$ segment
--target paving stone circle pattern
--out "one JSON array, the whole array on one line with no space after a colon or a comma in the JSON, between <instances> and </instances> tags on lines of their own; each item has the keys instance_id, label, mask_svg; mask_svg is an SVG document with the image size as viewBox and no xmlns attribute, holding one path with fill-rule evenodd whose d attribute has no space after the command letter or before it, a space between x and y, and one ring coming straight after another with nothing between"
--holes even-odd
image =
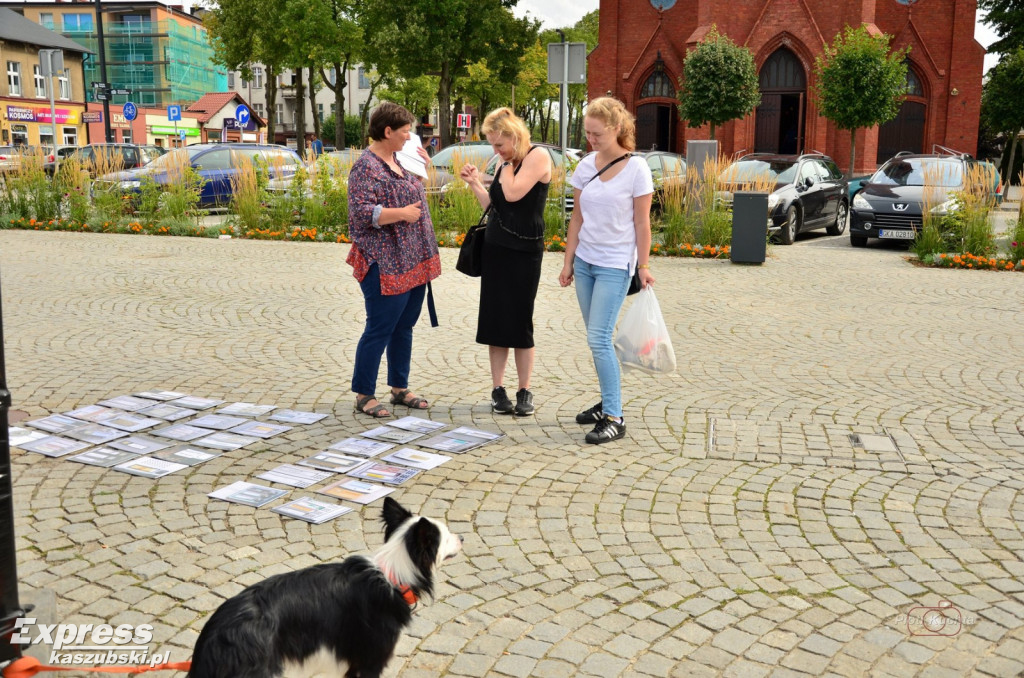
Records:
<instances>
[{"instance_id":1,"label":"paving stone circle pattern","mask_svg":"<svg viewBox=\"0 0 1024 678\"><path fill-rule=\"evenodd\" d=\"M535 417L513 418L491 414L486 348L474 344L478 282L454 272L455 249L442 250L445 274L435 284L442 327L417 326L411 386L431 402L430 419L503 432L508 436L415 477L391 495L413 510L445 521L465 539L464 554L443 566L436 600L418 608L386 675L408 678L506 676L1020 676L1024 668L1024 282L1019 274L916 268L897 247L850 248L847 239L813 235L790 247L774 247L765 266L660 258L651 264L680 365L676 376L624 375L626 438L607 445L587 447L573 415L598 401L597 384L573 292L557 286L561 254L546 254L536 311ZM154 624L154 643L174 661L185 660L206 618L225 598L269 575L376 549L382 541L378 502L317 526L270 512L208 499L208 491L310 455L379 422L354 414L350 367L365 312L343 245L0 231L0 262L8 382L16 408L36 418L150 388L325 413L328 417L156 481L16 450L12 451L21 598L55 591L58 622ZM913 620L944 600L963 622L934 635ZM517 389L512 365L505 386Z\"/></svg>"}]
</instances>

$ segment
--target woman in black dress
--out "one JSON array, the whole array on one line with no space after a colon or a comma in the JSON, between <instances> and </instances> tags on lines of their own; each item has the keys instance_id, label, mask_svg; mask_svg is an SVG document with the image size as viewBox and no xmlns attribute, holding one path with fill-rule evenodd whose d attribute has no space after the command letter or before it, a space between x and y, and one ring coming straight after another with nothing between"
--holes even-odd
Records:
<instances>
[{"instance_id":1,"label":"woman in black dress","mask_svg":"<svg viewBox=\"0 0 1024 678\"><path fill-rule=\"evenodd\" d=\"M533 395L529 388L534 360L533 310L540 277L543 252L544 212L552 170L550 155L545 149L530 146L530 135L525 123L508 108L500 108L490 113L483 122L482 131L502 161L488 190L483 184L480 171L474 165L466 165L460 173L483 207L491 206L486 230L476 342L488 345L492 384L492 408L495 413L523 416L534 414ZM514 406L504 387L504 378L510 347L514 352L519 387Z\"/></svg>"}]
</instances>

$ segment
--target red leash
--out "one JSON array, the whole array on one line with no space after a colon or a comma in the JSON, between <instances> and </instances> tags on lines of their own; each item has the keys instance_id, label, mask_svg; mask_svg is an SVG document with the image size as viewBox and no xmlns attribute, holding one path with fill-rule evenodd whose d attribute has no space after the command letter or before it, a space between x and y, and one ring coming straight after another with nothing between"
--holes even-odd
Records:
<instances>
[{"instance_id":1,"label":"red leash","mask_svg":"<svg viewBox=\"0 0 1024 678\"><path fill-rule=\"evenodd\" d=\"M92 667L70 666L52 666L42 665L35 657L21 657L10 664L0 672L1 678L30 678L40 672L59 671L124 673L134 674L152 671L167 670L188 671L191 666L191 661L167 663L150 666L104 666Z\"/></svg>"}]
</instances>

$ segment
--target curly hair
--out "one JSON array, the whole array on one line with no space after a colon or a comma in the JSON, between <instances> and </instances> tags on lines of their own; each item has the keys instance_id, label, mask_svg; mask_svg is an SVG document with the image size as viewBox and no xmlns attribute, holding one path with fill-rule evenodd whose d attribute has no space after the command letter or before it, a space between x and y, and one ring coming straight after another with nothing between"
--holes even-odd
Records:
<instances>
[{"instance_id":1,"label":"curly hair","mask_svg":"<svg viewBox=\"0 0 1024 678\"><path fill-rule=\"evenodd\" d=\"M512 138L515 150L514 161L521 161L529 151L530 147L531 135L524 121L516 115L510 108L504 107L491 111L484 119L481 130L485 135L494 133Z\"/></svg>"},{"instance_id":2,"label":"curly hair","mask_svg":"<svg viewBox=\"0 0 1024 678\"><path fill-rule=\"evenodd\" d=\"M618 126L620 130L617 139L617 143L629 152L635 150L635 119L622 102L615 98L606 96L592 100L587 104L586 116L600 121L610 128Z\"/></svg>"}]
</instances>

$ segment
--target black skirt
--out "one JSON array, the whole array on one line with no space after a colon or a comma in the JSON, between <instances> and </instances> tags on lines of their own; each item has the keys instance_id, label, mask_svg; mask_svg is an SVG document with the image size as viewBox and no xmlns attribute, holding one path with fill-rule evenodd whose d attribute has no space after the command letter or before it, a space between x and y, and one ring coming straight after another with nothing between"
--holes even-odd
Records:
<instances>
[{"instance_id":1,"label":"black skirt","mask_svg":"<svg viewBox=\"0 0 1024 678\"><path fill-rule=\"evenodd\" d=\"M476 342L485 345L514 348L534 348L533 327L534 304L540 280L543 250L524 251L505 247L487 239L483 251L483 265Z\"/></svg>"}]
</instances>

